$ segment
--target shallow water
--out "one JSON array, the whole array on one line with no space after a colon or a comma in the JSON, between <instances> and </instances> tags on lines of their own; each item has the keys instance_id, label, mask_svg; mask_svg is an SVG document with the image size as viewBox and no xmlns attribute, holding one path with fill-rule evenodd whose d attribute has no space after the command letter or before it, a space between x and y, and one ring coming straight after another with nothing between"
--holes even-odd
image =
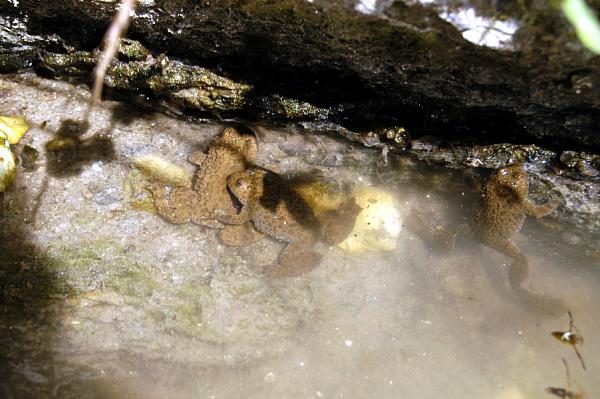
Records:
<instances>
[{"instance_id":1,"label":"shallow water","mask_svg":"<svg viewBox=\"0 0 600 399\"><path fill-rule=\"evenodd\" d=\"M389 193L399 216L392 248L354 253L317 244L324 258L321 266L300 278L273 280L262 274L262 268L276 259L282 245L268 238L241 249L221 245L213 231L189 224L176 227L137 206L145 201L144 182L131 163L142 155L155 155L193 172L184 159L193 148L204 147L222 127L212 124L193 124L126 109L118 119L120 104L108 102L93 112L90 125L81 135L81 147L87 150L99 133L110 140L112 154L89 151L74 164L53 158L44 148L68 118L78 120L84 115L87 90L31 77L17 83L2 79L2 112L25 114L33 126L22 142L40 150L39 168L19 171L17 182L3 197L2 266L0 280L3 288L0 336L5 344L0 351L0 397L279 398L547 398L546 387L567 385L562 358L569 364L573 390L584 389L590 398L600 393L600 345L599 340L600 271L597 260L563 242L561 233L531 219L513 239L529 259L531 272L525 287L563 301L566 307L549 313L525 304L512 294L506 274L508 258L478 244L462 240L448 253L438 254L402 226L402 220L414 206L447 223L457 223L467 216L472 196L458 175L398 157L384 167L378 151L364 149L338 140L298 135L289 130L257 129L260 144L258 164L285 175L319 172L328 180ZM588 369L584 372L572 348L557 341L550 332L568 330L567 308L573 312L575 324L586 341L580 348Z\"/></svg>"}]
</instances>

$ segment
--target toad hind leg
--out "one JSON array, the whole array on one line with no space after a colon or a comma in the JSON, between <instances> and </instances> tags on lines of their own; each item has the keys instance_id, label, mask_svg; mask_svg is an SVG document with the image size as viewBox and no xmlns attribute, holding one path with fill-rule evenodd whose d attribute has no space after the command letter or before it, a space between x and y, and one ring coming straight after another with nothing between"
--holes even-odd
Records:
<instances>
[{"instance_id":1,"label":"toad hind leg","mask_svg":"<svg viewBox=\"0 0 600 399\"><path fill-rule=\"evenodd\" d=\"M167 185L161 182L155 182L147 187L152 192L155 206L159 215L169 222L175 224L182 224L192 220L192 209L198 209L198 197L196 192L188 188L180 187L173 188L169 194L165 193Z\"/></svg>"},{"instance_id":2,"label":"toad hind leg","mask_svg":"<svg viewBox=\"0 0 600 399\"><path fill-rule=\"evenodd\" d=\"M286 278L299 276L310 271L320 264L323 255L309 249L304 245L296 243L289 243L282 251L279 257L279 265L273 265L267 266L265 270L268 275L275 278Z\"/></svg>"},{"instance_id":3,"label":"toad hind leg","mask_svg":"<svg viewBox=\"0 0 600 399\"><path fill-rule=\"evenodd\" d=\"M219 239L225 244L231 246L241 246L248 245L263 238L265 235L254 228L252 222L246 222L241 225L229 225L227 226L219 232Z\"/></svg>"},{"instance_id":4,"label":"toad hind leg","mask_svg":"<svg viewBox=\"0 0 600 399\"><path fill-rule=\"evenodd\" d=\"M515 260L509 267L509 272L508 270L510 284L513 289L519 289L529 274L528 262L527 259L516 245L510 239L505 239L503 240L486 240L485 244L505 255L510 257Z\"/></svg>"}]
</instances>

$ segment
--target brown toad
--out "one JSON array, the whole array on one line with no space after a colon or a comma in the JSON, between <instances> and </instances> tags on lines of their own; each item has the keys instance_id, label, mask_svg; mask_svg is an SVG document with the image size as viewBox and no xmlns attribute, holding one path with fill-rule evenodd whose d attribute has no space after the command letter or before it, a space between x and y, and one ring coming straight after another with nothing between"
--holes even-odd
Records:
<instances>
[{"instance_id":1,"label":"brown toad","mask_svg":"<svg viewBox=\"0 0 600 399\"><path fill-rule=\"evenodd\" d=\"M331 245L341 242L350 234L357 216L361 209L353 200L349 201L338 211L325 211L317 217L311 208L301 196L285 183L279 175L259 167L252 167L246 170L233 173L228 180L228 187L243 205L238 215L224 215L218 219L227 224L238 225L251 220L257 230L287 244L278 257L279 266L268 266L266 272L275 277L288 277L297 276L313 269L321 262L322 255L312 249L319 238L322 238ZM244 245L256 238L229 234L227 227L219 238L228 245Z\"/></svg>"},{"instance_id":2,"label":"brown toad","mask_svg":"<svg viewBox=\"0 0 600 399\"><path fill-rule=\"evenodd\" d=\"M512 234L521 230L526 215L538 218L548 215L555 210L558 204L558 198L554 198L541 205L534 204L527 197L529 189L529 183L527 174L521 164L513 164L493 171L487 182L479 191L480 195L474 207L472 225L470 231L463 226L460 230L463 234L516 260L509 268L509 277L511 285L515 288L519 288L528 275L527 259L510 238Z\"/></svg>"},{"instance_id":3,"label":"brown toad","mask_svg":"<svg viewBox=\"0 0 600 399\"><path fill-rule=\"evenodd\" d=\"M153 194L156 208L159 214L170 223L182 224L188 221L211 228L223 228L222 224L217 221L216 214L225 215L236 214L237 210L227 189L227 178L231 173L245 168L254 162L257 151L257 141L253 134L245 134L232 127L228 127L210 144L207 155L201 151L192 152L187 160L199 167L195 175L192 188L180 187L171 188L170 194L166 192L167 185L161 182L154 182L148 187ZM249 225L237 227L243 233Z\"/></svg>"},{"instance_id":4,"label":"brown toad","mask_svg":"<svg viewBox=\"0 0 600 399\"><path fill-rule=\"evenodd\" d=\"M521 164L513 164L493 171L486 184L477 189L479 195L474 204L471 225L462 224L455 232L440 225L433 231L421 221L414 210L406 221L406 227L431 244L435 249L442 250L451 249L454 245L456 235L479 242L514 259L513 263L509 268L509 278L511 285L514 289L520 289L528 274L528 260L510 238L512 234L520 231L526 216L533 216L539 218L549 214L558 206L558 198L551 199L542 205L536 205L527 198L529 187L528 176Z\"/></svg>"}]
</instances>

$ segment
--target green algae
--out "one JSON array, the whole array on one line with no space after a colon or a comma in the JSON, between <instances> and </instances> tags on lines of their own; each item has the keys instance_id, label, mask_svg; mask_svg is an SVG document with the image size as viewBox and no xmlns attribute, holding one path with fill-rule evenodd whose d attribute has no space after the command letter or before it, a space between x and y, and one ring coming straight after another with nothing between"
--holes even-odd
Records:
<instances>
[{"instance_id":1,"label":"green algae","mask_svg":"<svg viewBox=\"0 0 600 399\"><path fill-rule=\"evenodd\" d=\"M291 121L300 120L326 120L331 115L331 111L325 108L321 108L309 103L277 95L274 95L269 97L261 99L261 103L260 107L268 111L267 114L274 116L278 116Z\"/></svg>"},{"instance_id":2,"label":"green algae","mask_svg":"<svg viewBox=\"0 0 600 399\"><path fill-rule=\"evenodd\" d=\"M128 297L133 298L135 302L144 301L154 293L160 286L156 279L150 266L134 263L129 265L117 264L120 270L111 278L109 278L105 284L113 287L118 292Z\"/></svg>"},{"instance_id":3,"label":"green algae","mask_svg":"<svg viewBox=\"0 0 600 399\"><path fill-rule=\"evenodd\" d=\"M187 337L213 342L227 342L226 335L219 332L203 319L202 304L214 302L210 286L201 281L190 281L180 284L165 284L158 272L158 265L133 261L125 246L107 237L106 239L98 239L54 249L49 264L49 269L59 281L52 282L54 287L53 296L59 298L74 297L99 290L116 292L128 304L144 314L162 330L171 331ZM253 291L253 285L241 285L236 289L235 296L245 295Z\"/></svg>"},{"instance_id":4,"label":"green algae","mask_svg":"<svg viewBox=\"0 0 600 399\"><path fill-rule=\"evenodd\" d=\"M214 300L210 287L204 283L200 282L195 283L189 282L177 287L172 294L172 301L170 305L163 310L167 316L164 324L164 328L172 330L188 337L215 342L225 342L225 336L209 325L211 324L203 319L202 303L211 302Z\"/></svg>"},{"instance_id":5,"label":"green algae","mask_svg":"<svg viewBox=\"0 0 600 399\"><path fill-rule=\"evenodd\" d=\"M52 249L48 268L62 285L70 287L70 293L78 294L108 287L125 296L134 302L142 301L151 295L158 286L151 266L137 263L131 260L127 253L126 247L107 237L108 238L80 242L76 244Z\"/></svg>"},{"instance_id":6,"label":"green algae","mask_svg":"<svg viewBox=\"0 0 600 399\"><path fill-rule=\"evenodd\" d=\"M147 49L138 41L125 38L120 38L118 45L118 58L126 60L139 61L143 60L147 58L151 55L150 51Z\"/></svg>"},{"instance_id":7,"label":"green algae","mask_svg":"<svg viewBox=\"0 0 600 399\"><path fill-rule=\"evenodd\" d=\"M215 113L238 110L247 105L247 95L253 90L252 86L236 82L212 72L207 69L170 60L164 53L155 57L139 42L128 39L121 39L119 43L118 59L111 61L104 82L110 87L137 93L146 91L158 97L166 97L185 107ZM94 52L76 51L67 54L47 52L40 54L41 64L56 75L82 75L91 73L99 56Z\"/></svg>"},{"instance_id":8,"label":"green algae","mask_svg":"<svg viewBox=\"0 0 600 399\"><path fill-rule=\"evenodd\" d=\"M156 58L156 64L161 72L149 78L147 82L147 87L157 94L168 93L169 97L173 100L188 107L200 110L217 112L239 110L245 103L246 95L252 90L251 86L235 82L211 72L207 69L195 66L189 66L179 62L169 60L165 55L161 55Z\"/></svg>"},{"instance_id":9,"label":"green algae","mask_svg":"<svg viewBox=\"0 0 600 399\"><path fill-rule=\"evenodd\" d=\"M81 75L89 72L95 66L96 58L91 53L83 51L72 52L74 53L64 54L47 52L40 56L43 66L57 74L64 75Z\"/></svg>"}]
</instances>

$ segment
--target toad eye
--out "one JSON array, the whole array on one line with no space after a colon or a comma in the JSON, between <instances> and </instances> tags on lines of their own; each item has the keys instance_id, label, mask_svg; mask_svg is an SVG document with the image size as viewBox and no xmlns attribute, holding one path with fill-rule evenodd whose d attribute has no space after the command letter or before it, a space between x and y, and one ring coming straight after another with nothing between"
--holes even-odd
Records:
<instances>
[{"instance_id":1,"label":"toad eye","mask_svg":"<svg viewBox=\"0 0 600 399\"><path fill-rule=\"evenodd\" d=\"M243 185L243 181L244 180L241 179L237 180L236 185L237 188L241 188Z\"/></svg>"},{"instance_id":2,"label":"toad eye","mask_svg":"<svg viewBox=\"0 0 600 399\"><path fill-rule=\"evenodd\" d=\"M254 174L254 169L249 169L248 168L247 173L249 176L253 176Z\"/></svg>"}]
</instances>

